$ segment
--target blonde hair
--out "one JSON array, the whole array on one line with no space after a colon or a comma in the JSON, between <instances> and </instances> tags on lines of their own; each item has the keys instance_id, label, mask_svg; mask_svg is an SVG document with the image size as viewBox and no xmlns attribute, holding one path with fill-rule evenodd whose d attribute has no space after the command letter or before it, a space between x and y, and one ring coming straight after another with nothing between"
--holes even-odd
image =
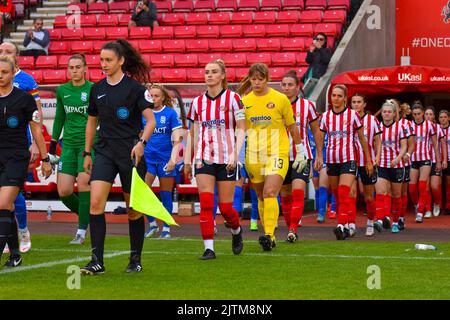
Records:
<instances>
[{"instance_id":1,"label":"blonde hair","mask_svg":"<svg viewBox=\"0 0 450 320\"><path fill-rule=\"evenodd\" d=\"M10 65L11 70L13 73L17 64L16 57L8 56L0 56L0 62L4 62Z\"/></svg>"},{"instance_id":2,"label":"blonde hair","mask_svg":"<svg viewBox=\"0 0 450 320\"><path fill-rule=\"evenodd\" d=\"M225 76L225 77L222 81L222 86L224 89L228 88L228 84L226 76L226 68L224 60L218 59L217 60L211 61L207 63L207 65L212 64L218 65L220 68L222 72Z\"/></svg>"},{"instance_id":3,"label":"blonde hair","mask_svg":"<svg viewBox=\"0 0 450 320\"><path fill-rule=\"evenodd\" d=\"M154 84L149 87L149 90L154 89L158 89L162 92L163 96L163 106L167 106L173 108L173 105L172 100L167 90L163 85Z\"/></svg>"},{"instance_id":4,"label":"blonde hair","mask_svg":"<svg viewBox=\"0 0 450 320\"><path fill-rule=\"evenodd\" d=\"M261 63L254 63L250 68L248 74L241 82L237 90L237 94L243 95L248 91L251 85L251 83L250 79L257 73L265 79L265 80L270 81L268 65Z\"/></svg>"},{"instance_id":5,"label":"blonde hair","mask_svg":"<svg viewBox=\"0 0 450 320\"><path fill-rule=\"evenodd\" d=\"M386 107L391 108L394 113L396 113L397 112L396 103L393 99L388 99L388 101L387 99L383 105L382 104L382 109L384 109Z\"/></svg>"}]
</instances>

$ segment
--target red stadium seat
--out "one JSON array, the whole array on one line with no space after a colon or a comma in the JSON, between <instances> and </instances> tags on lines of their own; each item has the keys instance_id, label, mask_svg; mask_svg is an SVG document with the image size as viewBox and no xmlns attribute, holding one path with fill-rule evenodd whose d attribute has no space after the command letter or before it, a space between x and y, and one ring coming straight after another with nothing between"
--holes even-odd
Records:
<instances>
[{"instance_id":1,"label":"red stadium seat","mask_svg":"<svg viewBox=\"0 0 450 320\"><path fill-rule=\"evenodd\" d=\"M163 81L163 82L170 83L181 83L186 82L186 70L177 68L178 69L167 69L162 73Z\"/></svg>"},{"instance_id":2,"label":"red stadium seat","mask_svg":"<svg viewBox=\"0 0 450 320\"><path fill-rule=\"evenodd\" d=\"M198 62L200 67L202 67L206 66L209 62L214 61L218 59L221 59L222 55L217 53L211 53L207 54L203 53L204 54L198 54Z\"/></svg>"},{"instance_id":3,"label":"red stadium seat","mask_svg":"<svg viewBox=\"0 0 450 320\"><path fill-rule=\"evenodd\" d=\"M86 53L84 54L92 53L93 51L93 41L89 41L76 41L70 42L70 49L72 54L75 53Z\"/></svg>"},{"instance_id":4,"label":"red stadium seat","mask_svg":"<svg viewBox=\"0 0 450 320\"><path fill-rule=\"evenodd\" d=\"M183 25L185 22L185 14L183 13L167 13L165 14L164 15L162 21L165 26L171 25L172 26L179 25Z\"/></svg>"},{"instance_id":5,"label":"red stadium seat","mask_svg":"<svg viewBox=\"0 0 450 320\"><path fill-rule=\"evenodd\" d=\"M167 54L155 54L151 55L151 66L154 67L162 67L173 68L174 66L174 62L173 55Z\"/></svg>"},{"instance_id":6,"label":"red stadium seat","mask_svg":"<svg viewBox=\"0 0 450 320\"><path fill-rule=\"evenodd\" d=\"M209 24L220 25L226 25L230 24L230 20L231 20L229 12L218 12L214 13L211 13L208 20Z\"/></svg>"},{"instance_id":7,"label":"red stadium seat","mask_svg":"<svg viewBox=\"0 0 450 320\"><path fill-rule=\"evenodd\" d=\"M71 56L72 55L58 55L58 66L60 69L64 69L68 67L68 63Z\"/></svg>"},{"instance_id":8,"label":"red stadium seat","mask_svg":"<svg viewBox=\"0 0 450 320\"><path fill-rule=\"evenodd\" d=\"M149 54L143 54L141 55L142 59L147 66L151 66L151 55Z\"/></svg>"},{"instance_id":9,"label":"red stadium seat","mask_svg":"<svg viewBox=\"0 0 450 320\"><path fill-rule=\"evenodd\" d=\"M289 26L288 24L284 24L276 25L278 24L275 24L271 25L267 25L266 28L266 36L269 37L288 37L289 35Z\"/></svg>"},{"instance_id":10,"label":"red stadium seat","mask_svg":"<svg viewBox=\"0 0 450 320\"><path fill-rule=\"evenodd\" d=\"M106 76L101 69L89 69L89 77L90 81L94 82L94 83L99 81L105 78Z\"/></svg>"},{"instance_id":11,"label":"red stadium seat","mask_svg":"<svg viewBox=\"0 0 450 320\"><path fill-rule=\"evenodd\" d=\"M233 24L251 24L253 21L253 13L251 12L234 12L232 13L231 22Z\"/></svg>"},{"instance_id":12,"label":"red stadium seat","mask_svg":"<svg viewBox=\"0 0 450 320\"><path fill-rule=\"evenodd\" d=\"M194 11L197 12L213 12L215 8L215 1L213 0L197 0L195 3L194 7Z\"/></svg>"},{"instance_id":13,"label":"red stadium seat","mask_svg":"<svg viewBox=\"0 0 450 320\"><path fill-rule=\"evenodd\" d=\"M260 9L260 5L259 0L240 0L238 11L257 11Z\"/></svg>"},{"instance_id":14,"label":"red stadium seat","mask_svg":"<svg viewBox=\"0 0 450 320\"><path fill-rule=\"evenodd\" d=\"M43 75L42 74L42 70L23 70L25 71L33 77L38 84L42 84Z\"/></svg>"},{"instance_id":15,"label":"red stadium seat","mask_svg":"<svg viewBox=\"0 0 450 320\"><path fill-rule=\"evenodd\" d=\"M179 55L174 55L174 62L176 67L193 68L197 67L198 65L198 59L197 54L177 54Z\"/></svg>"},{"instance_id":16,"label":"red stadium seat","mask_svg":"<svg viewBox=\"0 0 450 320\"><path fill-rule=\"evenodd\" d=\"M233 42L233 47L235 52L255 52L257 48L256 40L251 38L252 39L246 38L242 38L244 39L234 39Z\"/></svg>"},{"instance_id":17,"label":"red stadium seat","mask_svg":"<svg viewBox=\"0 0 450 320\"><path fill-rule=\"evenodd\" d=\"M328 5L327 9L333 10L337 10L341 9L346 10L348 11L350 7L350 1L348 0L328 0Z\"/></svg>"},{"instance_id":18,"label":"red stadium seat","mask_svg":"<svg viewBox=\"0 0 450 320\"><path fill-rule=\"evenodd\" d=\"M172 12L192 12L193 10L193 1L184 1L178 0L174 2Z\"/></svg>"},{"instance_id":19,"label":"red stadium seat","mask_svg":"<svg viewBox=\"0 0 450 320\"><path fill-rule=\"evenodd\" d=\"M173 40L172 39L168 39L163 41L162 42L163 52L166 53L181 53L185 52L185 40L181 39L177 39Z\"/></svg>"},{"instance_id":20,"label":"red stadium seat","mask_svg":"<svg viewBox=\"0 0 450 320\"><path fill-rule=\"evenodd\" d=\"M197 29L197 37L200 38L219 38L220 32L219 33L219 28L218 26L214 26L206 25L204 26L198 26Z\"/></svg>"},{"instance_id":21,"label":"red stadium seat","mask_svg":"<svg viewBox=\"0 0 450 320\"><path fill-rule=\"evenodd\" d=\"M280 11L282 6L281 4L281 0L262 0L261 3L261 11Z\"/></svg>"},{"instance_id":22,"label":"red stadium seat","mask_svg":"<svg viewBox=\"0 0 450 320\"><path fill-rule=\"evenodd\" d=\"M209 41L206 39L189 39L187 40L186 41L186 51L187 53L200 52L208 52L209 50Z\"/></svg>"},{"instance_id":23,"label":"red stadium seat","mask_svg":"<svg viewBox=\"0 0 450 320\"><path fill-rule=\"evenodd\" d=\"M304 66L308 66L308 62L307 64L306 59L307 53L305 52L300 52L295 54L296 55L296 59L297 65Z\"/></svg>"},{"instance_id":24,"label":"red stadium seat","mask_svg":"<svg viewBox=\"0 0 450 320\"><path fill-rule=\"evenodd\" d=\"M325 23L345 23L347 16L347 12L344 10L328 10L324 12L324 13L322 21Z\"/></svg>"},{"instance_id":25,"label":"red stadium seat","mask_svg":"<svg viewBox=\"0 0 450 320\"><path fill-rule=\"evenodd\" d=\"M172 2L170 1L162 1L164 2L159 1L157 2L155 2L155 3L157 10L158 13L170 13L172 10Z\"/></svg>"},{"instance_id":26,"label":"red stadium seat","mask_svg":"<svg viewBox=\"0 0 450 320\"><path fill-rule=\"evenodd\" d=\"M305 39L303 38L295 38L290 37L292 38L284 39L281 43L282 47L282 51L296 51L294 52L304 51L305 49Z\"/></svg>"},{"instance_id":27,"label":"red stadium seat","mask_svg":"<svg viewBox=\"0 0 450 320\"><path fill-rule=\"evenodd\" d=\"M128 13L130 8L128 3L126 2L110 2L109 4L109 8L108 13Z\"/></svg>"},{"instance_id":28,"label":"red stadium seat","mask_svg":"<svg viewBox=\"0 0 450 320\"><path fill-rule=\"evenodd\" d=\"M210 39L209 41L209 45L210 51L215 52L232 52L233 50L233 41L230 39Z\"/></svg>"},{"instance_id":29,"label":"red stadium seat","mask_svg":"<svg viewBox=\"0 0 450 320\"><path fill-rule=\"evenodd\" d=\"M302 11L304 8L304 0L284 0L283 3L283 10L295 10Z\"/></svg>"},{"instance_id":30,"label":"red stadium seat","mask_svg":"<svg viewBox=\"0 0 450 320\"><path fill-rule=\"evenodd\" d=\"M139 43L143 40L128 40L129 43L137 50L139 50Z\"/></svg>"},{"instance_id":31,"label":"red stadium seat","mask_svg":"<svg viewBox=\"0 0 450 320\"><path fill-rule=\"evenodd\" d=\"M129 23L131 19L131 14L121 14L123 15L119 15L119 26L128 26Z\"/></svg>"},{"instance_id":32,"label":"red stadium seat","mask_svg":"<svg viewBox=\"0 0 450 320\"><path fill-rule=\"evenodd\" d=\"M226 11L228 12L232 12L237 11L237 4L236 0L219 0L217 1L216 10L218 12Z\"/></svg>"},{"instance_id":33,"label":"red stadium seat","mask_svg":"<svg viewBox=\"0 0 450 320\"><path fill-rule=\"evenodd\" d=\"M155 83L163 82L162 81L162 71L163 70L159 69L152 68L150 72L150 80Z\"/></svg>"},{"instance_id":34,"label":"red stadium seat","mask_svg":"<svg viewBox=\"0 0 450 320\"><path fill-rule=\"evenodd\" d=\"M100 68L101 66L100 56L96 54L91 54L93 55L86 55L86 63L89 68Z\"/></svg>"},{"instance_id":35,"label":"red stadium seat","mask_svg":"<svg viewBox=\"0 0 450 320\"><path fill-rule=\"evenodd\" d=\"M67 15L76 14L78 13L85 14L88 12L88 8L87 3L79 3L75 4L69 4L67 10Z\"/></svg>"},{"instance_id":36,"label":"red stadium seat","mask_svg":"<svg viewBox=\"0 0 450 320\"><path fill-rule=\"evenodd\" d=\"M296 57L295 53L291 52L285 52L281 53L276 53L272 54L272 62L273 66L292 66L296 65Z\"/></svg>"},{"instance_id":37,"label":"red stadium seat","mask_svg":"<svg viewBox=\"0 0 450 320\"><path fill-rule=\"evenodd\" d=\"M50 55L48 56L38 56L36 60L35 65L36 69L57 69L58 65L58 58L59 57Z\"/></svg>"},{"instance_id":38,"label":"red stadium seat","mask_svg":"<svg viewBox=\"0 0 450 320\"><path fill-rule=\"evenodd\" d=\"M47 29L48 33L49 31L50 40L52 41L56 40L60 40L61 38L61 29Z\"/></svg>"},{"instance_id":39,"label":"red stadium seat","mask_svg":"<svg viewBox=\"0 0 450 320\"><path fill-rule=\"evenodd\" d=\"M276 12L270 11L259 11L261 12L257 12L254 14L253 21L254 23L265 24L271 24L275 23L276 19Z\"/></svg>"},{"instance_id":40,"label":"red stadium seat","mask_svg":"<svg viewBox=\"0 0 450 320\"><path fill-rule=\"evenodd\" d=\"M139 51L142 53L161 53L162 51L162 41L160 40L141 40L143 41L139 41Z\"/></svg>"},{"instance_id":41,"label":"red stadium seat","mask_svg":"<svg viewBox=\"0 0 450 320\"><path fill-rule=\"evenodd\" d=\"M100 15L98 16L97 25L99 27L110 27L119 26L119 16L116 14L106 14L104 15Z\"/></svg>"},{"instance_id":42,"label":"red stadium seat","mask_svg":"<svg viewBox=\"0 0 450 320\"><path fill-rule=\"evenodd\" d=\"M323 23L324 24L316 24L314 27L314 33L316 34L320 32L321 32L328 36L335 36L339 34L340 32L341 26L338 30L337 24L331 23L327 24Z\"/></svg>"},{"instance_id":43,"label":"red stadium seat","mask_svg":"<svg viewBox=\"0 0 450 320\"><path fill-rule=\"evenodd\" d=\"M300 13L299 23L319 23L322 21L323 11L315 10L306 10Z\"/></svg>"},{"instance_id":44,"label":"red stadium seat","mask_svg":"<svg viewBox=\"0 0 450 320\"><path fill-rule=\"evenodd\" d=\"M226 70L226 74L227 82L234 82L236 81L235 76L235 68L228 68L227 66Z\"/></svg>"},{"instance_id":45,"label":"red stadium seat","mask_svg":"<svg viewBox=\"0 0 450 320\"><path fill-rule=\"evenodd\" d=\"M200 13L196 12L198 13L188 13L187 12L185 22L186 20L186 24L191 25L206 25L208 22L208 15L204 13Z\"/></svg>"},{"instance_id":46,"label":"red stadium seat","mask_svg":"<svg viewBox=\"0 0 450 320\"><path fill-rule=\"evenodd\" d=\"M269 66L270 66L272 62L271 59L271 53L263 52L259 53L248 53L247 55L247 59L248 65L251 65L255 63L263 63Z\"/></svg>"},{"instance_id":47,"label":"red stadium seat","mask_svg":"<svg viewBox=\"0 0 450 320\"><path fill-rule=\"evenodd\" d=\"M327 6L327 0L306 0L305 5L305 10L325 10Z\"/></svg>"},{"instance_id":48,"label":"red stadium seat","mask_svg":"<svg viewBox=\"0 0 450 320\"><path fill-rule=\"evenodd\" d=\"M135 27L131 27L129 33L129 38L132 39L150 39L151 37L151 28L149 27L141 27L137 26Z\"/></svg>"},{"instance_id":49,"label":"red stadium seat","mask_svg":"<svg viewBox=\"0 0 450 320\"><path fill-rule=\"evenodd\" d=\"M264 37L266 33L265 30L265 25L245 25L247 26L243 26L243 34L247 37Z\"/></svg>"},{"instance_id":50,"label":"red stadium seat","mask_svg":"<svg viewBox=\"0 0 450 320\"><path fill-rule=\"evenodd\" d=\"M173 38L174 34L174 28L171 26L157 26L159 27L154 27L152 34L152 38L155 39L168 39Z\"/></svg>"},{"instance_id":51,"label":"red stadium seat","mask_svg":"<svg viewBox=\"0 0 450 320\"><path fill-rule=\"evenodd\" d=\"M70 42L60 41L51 41L49 47L49 54L52 55L62 54L66 54L68 53L70 48L69 43Z\"/></svg>"},{"instance_id":52,"label":"red stadium seat","mask_svg":"<svg viewBox=\"0 0 450 320\"><path fill-rule=\"evenodd\" d=\"M311 24L295 24L290 26L290 35L296 37L312 37L314 33L313 25Z\"/></svg>"},{"instance_id":53,"label":"red stadium seat","mask_svg":"<svg viewBox=\"0 0 450 320\"><path fill-rule=\"evenodd\" d=\"M247 58L245 53L230 53L232 54L225 53L227 54L223 54L222 57L226 65L226 66L233 67L241 67L247 65Z\"/></svg>"},{"instance_id":54,"label":"red stadium seat","mask_svg":"<svg viewBox=\"0 0 450 320\"><path fill-rule=\"evenodd\" d=\"M86 15L81 15L80 18L80 23L82 28L87 27L93 27L97 26L97 16L93 14L90 14Z\"/></svg>"},{"instance_id":55,"label":"red stadium seat","mask_svg":"<svg viewBox=\"0 0 450 320\"><path fill-rule=\"evenodd\" d=\"M174 28L174 34L176 38L190 38L188 39L196 38L196 26L178 26Z\"/></svg>"},{"instance_id":56,"label":"red stadium seat","mask_svg":"<svg viewBox=\"0 0 450 320\"><path fill-rule=\"evenodd\" d=\"M83 38L83 29L81 28L75 28L73 29L62 29L61 34L62 39L67 40L82 40Z\"/></svg>"},{"instance_id":57,"label":"red stadium seat","mask_svg":"<svg viewBox=\"0 0 450 320\"><path fill-rule=\"evenodd\" d=\"M54 28L67 28L68 20L70 17L74 17L72 16L67 15L65 16L56 16L53 24Z\"/></svg>"},{"instance_id":58,"label":"red stadium seat","mask_svg":"<svg viewBox=\"0 0 450 320\"><path fill-rule=\"evenodd\" d=\"M283 67L278 67L276 68L269 68L269 75L271 80L274 81L278 81L282 80L283 76L285 75L287 70ZM290 70L290 68L287 69Z\"/></svg>"},{"instance_id":59,"label":"red stadium seat","mask_svg":"<svg viewBox=\"0 0 450 320\"><path fill-rule=\"evenodd\" d=\"M108 12L108 3L104 2L105 3L92 3L88 5L88 13L91 14L104 14Z\"/></svg>"},{"instance_id":60,"label":"red stadium seat","mask_svg":"<svg viewBox=\"0 0 450 320\"><path fill-rule=\"evenodd\" d=\"M280 39L278 38L264 38L262 39L258 39L257 44L258 51L272 51L279 52L281 48Z\"/></svg>"},{"instance_id":61,"label":"red stadium seat","mask_svg":"<svg viewBox=\"0 0 450 320\"><path fill-rule=\"evenodd\" d=\"M220 30L222 39L223 38L238 38L242 36L243 30L241 25L224 25L226 26L222 26Z\"/></svg>"},{"instance_id":62,"label":"red stadium seat","mask_svg":"<svg viewBox=\"0 0 450 320\"><path fill-rule=\"evenodd\" d=\"M18 65L23 69L34 69L35 63L35 58L32 56L18 56L16 57Z\"/></svg>"},{"instance_id":63,"label":"red stadium seat","mask_svg":"<svg viewBox=\"0 0 450 320\"><path fill-rule=\"evenodd\" d=\"M101 50L101 49L108 41L103 40L103 41L101 40L99 41L94 41L93 53L95 54L99 54Z\"/></svg>"},{"instance_id":64,"label":"red stadium seat","mask_svg":"<svg viewBox=\"0 0 450 320\"><path fill-rule=\"evenodd\" d=\"M277 23L284 24L293 24L298 23L299 19L299 12L297 11L282 11L278 13L277 19Z\"/></svg>"},{"instance_id":65,"label":"red stadium seat","mask_svg":"<svg viewBox=\"0 0 450 320\"><path fill-rule=\"evenodd\" d=\"M187 81L190 82L204 82L205 80L205 70L202 68L196 68L194 69L188 69L187 72Z\"/></svg>"},{"instance_id":66,"label":"red stadium seat","mask_svg":"<svg viewBox=\"0 0 450 320\"><path fill-rule=\"evenodd\" d=\"M125 39L129 38L128 37L128 28L126 27L107 27L105 28L106 34L106 38L109 40L115 40L120 38Z\"/></svg>"},{"instance_id":67,"label":"red stadium seat","mask_svg":"<svg viewBox=\"0 0 450 320\"><path fill-rule=\"evenodd\" d=\"M240 82L248 75L248 68L235 68L235 81Z\"/></svg>"},{"instance_id":68,"label":"red stadium seat","mask_svg":"<svg viewBox=\"0 0 450 320\"><path fill-rule=\"evenodd\" d=\"M83 39L88 40L101 40L105 39L106 35L104 27L100 27L96 28L83 28Z\"/></svg>"},{"instance_id":69,"label":"red stadium seat","mask_svg":"<svg viewBox=\"0 0 450 320\"><path fill-rule=\"evenodd\" d=\"M42 76L45 84L61 84L67 82L66 70L65 69L57 70L48 69L44 69L43 71L42 69Z\"/></svg>"}]
</instances>

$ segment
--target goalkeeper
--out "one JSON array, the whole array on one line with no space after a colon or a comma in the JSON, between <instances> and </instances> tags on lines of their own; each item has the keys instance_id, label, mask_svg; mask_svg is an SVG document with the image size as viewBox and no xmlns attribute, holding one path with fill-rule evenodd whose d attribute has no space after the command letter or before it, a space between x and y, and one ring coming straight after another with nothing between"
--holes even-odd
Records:
<instances>
[{"instance_id":1,"label":"goalkeeper","mask_svg":"<svg viewBox=\"0 0 450 320\"><path fill-rule=\"evenodd\" d=\"M269 87L269 70L265 64L257 63L251 66L248 74L241 83L238 90L239 94L243 95L252 89L242 100L245 106L247 133L247 143L246 166L252 185L258 196L258 209L265 234L258 239L264 251L271 251L276 245L274 233L279 213L279 207L277 198L289 168L289 141L287 129L292 136L297 152L292 167L296 172L302 172L307 164L305 149L302 143L300 134L294 118L290 101L285 95Z\"/></svg>"},{"instance_id":2,"label":"goalkeeper","mask_svg":"<svg viewBox=\"0 0 450 320\"><path fill-rule=\"evenodd\" d=\"M81 54L76 54L71 56L68 62L68 72L72 81L59 86L56 92L57 103L56 108L56 114L53 126L52 135L49 152L52 156L56 154L56 150L57 142L61 134L62 129L64 129L63 140L63 146L60 161L58 165L57 186L59 196L64 205L74 212L78 214L78 229L75 237L69 244L80 245L84 243L87 228L89 224L90 194L89 180L90 176L84 172L83 165L84 160L82 154L84 150L86 125L88 116L87 109L89 102L90 93L93 83L85 79L85 75L87 69L85 57ZM78 188L78 196L74 192L74 184L76 180Z\"/></svg>"}]
</instances>

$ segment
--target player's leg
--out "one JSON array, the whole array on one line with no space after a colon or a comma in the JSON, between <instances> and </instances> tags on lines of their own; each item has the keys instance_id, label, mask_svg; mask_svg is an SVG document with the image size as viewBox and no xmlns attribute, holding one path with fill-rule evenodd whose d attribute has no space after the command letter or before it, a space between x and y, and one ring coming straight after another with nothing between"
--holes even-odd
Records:
<instances>
[{"instance_id":1,"label":"player's leg","mask_svg":"<svg viewBox=\"0 0 450 320\"><path fill-rule=\"evenodd\" d=\"M325 221L325 215L327 210L328 196L329 179L326 170L326 168L322 168L320 172L318 173L319 179L318 194L317 192L318 201L317 199L318 207L318 216L317 220L319 223Z\"/></svg>"},{"instance_id":2,"label":"player's leg","mask_svg":"<svg viewBox=\"0 0 450 320\"><path fill-rule=\"evenodd\" d=\"M356 218L357 202L357 198L359 186L358 178L356 178L352 184L350 188L349 201L350 205L349 218L348 217L349 225L349 231L350 237L351 237L355 236L356 232Z\"/></svg>"},{"instance_id":3,"label":"player's leg","mask_svg":"<svg viewBox=\"0 0 450 320\"><path fill-rule=\"evenodd\" d=\"M20 254L18 236L18 228L16 218L14 214L14 202L19 192L20 188L16 186L2 186L3 182L0 186L0 257L7 242L9 242L10 257L4 266L9 267L15 267L21 264L22 260Z\"/></svg>"},{"instance_id":4,"label":"player's leg","mask_svg":"<svg viewBox=\"0 0 450 320\"><path fill-rule=\"evenodd\" d=\"M241 173L241 177L237 182L236 180L235 186L233 202L233 207L239 214L239 216L242 216L243 212L243 205L244 191L243 186L245 178Z\"/></svg>"},{"instance_id":5,"label":"player's leg","mask_svg":"<svg viewBox=\"0 0 450 320\"><path fill-rule=\"evenodd\" d=\"M79 197L78 218L78 228L77 233L75 239L70 244L83 244L86 237L87 228L88 228L90 220L90 187L89 182L90 176L84 172L80 172L77 177L78 193Z\"/></svg>"},{"instance_id":6,"label":"player's leg","mask_svg":"<svg viewBox=\"0 0 450 320\"><path fill-rule=\"evenodd\" d=\"M213 174L199 173L196 167L196 178L200 201L200 227L205 249L203 256L199 259L206 260L213 259L215 258L214 247L214 217L213 213L214 201L214 190L216 182L216 178Z\"/></svg>"},{"instance_id":7,"label":"player's leg","mask_svg":"<svg viewBox=\"0 0 450 320\"><path fill-rule=\"evenodd\" d=\"M389 176L389 168L378 168L378 175L379 173L378 179L375 185L376 194L375 207L375 217L374 228L380 233L383 229L383 219L385 215L384 211L385 209L385 198L389 188L390 179Z\"/></svg>"},{"instance_id":8,"label":"player's leg","mask_svg":"<svg viewBox=\"0 0 450 320\"><path fill-rule=\"evenodd\" d=\"M436 172L436 175L432 175L431 178L430 183L433 196L433 216L435 217L439 216L441 208L442 208L442 177L440 173Z\"/></svg>"},{"instance_id":9,"label":"player's leg","mask_svg":"<svg viewBox=\"0 0 450 320\"><path fill-rule=\"evenodd\" d=\"M422 223L426 207L426 203L427 203L430 191L428 181L430 177L431 169L431 165L422 165L419 170L419 181L418 185L419 191L419 199L416 220L417 223Z\"/></svg>"},{"instance_id":10,"label":"player's leg","mask_svg":"<svg viewBox=\"0 0 450 320\"><path fill-rule=\"evenodd\" d=\"M174 171L170 172L164 172L162 164L158 173L160 184L160 195L161 201L166 210L172 215L173 213L173 202L172 193L175 182L175 178L176 174ZM160 238L170 238L171 234L170 233L170 226L164 222L163 225L163 229L161 233Z\"/></svg>"},{"instance_id":11,"label":"player's leg","mask_svg":"<svg viewBox=\"0 0 450 320\"><path fill-rule=\"evenodd\" d=\"M258 220L259 216L258 203L258 197L251 183L249 183L250 187L251 209L251 213L250 230L253 231L258 231Z\"/></svg>"},{"instance_id":12,"label":"player's leg","mask_svg":"<svg viewBox=\"0 0 450 320\"><path fill-rule=\"evenodd\" d=\"M263 218L264 222L263 223L266 240L270 240L271 243L267 243L266 246L262 244L264 249L270 249L274 247L275 236L274 233L278 218L279 214L279 207L277 198L282 186L284 178L283 176L276 174L272 174L265 177L263 192L264 213ZM268 235L271 238L267 238Z\"/></svg>"},{"instance_id":13,"label":"player's leg","mask_svg":"<svg viewBox=\"0 0 450 320\"><path fill-rule=\"evenodd\" d=\"M298 234L297 227L302 218L304 207L305 190L307 183L304 179L297 178L292 181L292 200L291 219L290 224L288 228L287 241L292 243L298 240Z\"/></svg>"},{"instance_id":14,"label":"player's leg","mask_svg":"<svg viewBox=\"0 0 450 320\"><path fill-rule=\"evenodd\" d=\"M28 222L27 217L26 203L24 195L20 191L15 200L14 205L15 209L14 210L18 225L19 235L20 247L20 251L24 253L29 251L31 248L31 238L27 222ZM8 251L9 249L9 240L8 242Z\"/></svg>"},{"instance_id":15,"label":"player's leg","mask_svg":"<svg viewBox=\"0 0 450 320\"><path fill-rule=\"evenodd\" d=\"M338 226L335 230L335 233L337 240L344 240L349 234L348 226L349 220L351 214L352 206L350 196L350 189L355 180L356 169L354 174L348 173L346 166L341 167L341 172L346 172L340 174L339 178L338 189ZM349 164L350 166L353 164Z\"/></svg>"},{"instance_id":16,"label":"player's leg","mask_svg":"<svg viewBox=\"0 0 450 320\"><path fill-rule=\"evenodd\" d=\"M408 187L409 193L410 198L416 210L416 214L417 214L417 210L419 199L419 194L418 185L419 177L420 173L418 164L417 162L413 162L411 167L410 170L410 179Z\"/></svg>"},{"instance_id":17,"label":"player's leg","mask_svg":"<svg viewBox=\"0 0 450 320\"><path fill-rule=\"evenodd\" d=\"M366 235L369 236L373 235L373 223L375 218L376 206L375 200L374 198L375 188L375 184L368 184L363 186L364 196L365 201L366 205L367 215L367 224Z\"/></svg>"},{"instance_id":18,"label":"player's leg","mask_svg":"<svg viewBox=\"0 0 450 320\"><path fill-rule=\"evenodd\" d=\"M287 227L289 228L291 221L292 200L292 184L290 183L288 184L283 184L283 185L280 191L281 201L281 206L283 217L285 221Z\"/></svg>"},{"instance_id":19,"label":"player's leg","mask_svg":"<svg viewBox=\"0 0 450 320\"><path fill-rule=\"evenodd\" d=\"M145 176L145 183L150 187L152 186L155 179L157 175L157 166L156 164L152 164L147 161L146 166L147 164L147 172ZM146 216L147 219L149 223L149 227L147 231L145 233L145 237L151 237L155 235L160 231L157 223L155 218L150 216Z\"/></svg>"},{"instance_id":20,"label":"player's leg","mask_svg":"<svg viewBox=\"0 0 450 320\"><path fill-rule=\"evenodd\" d=\"M392 214L393 222L391 232L393 233L397 233L400 231L398 223L399 222L400 214L402 206L402 200L401 196L402 192L402 183L400 178L397 182L392 182L391 180L391 185L392 207Z\"/></svg>"},{"instance_id":21,"label":"player's leg","mask_svg":"<svg viewBox=\"0 0 450 320\"><path fill-rule=\"evenodd\" d=\"M406 166L408 167L405 167L405 174L402 186L402 209L400 214L399 223L399 228L400 230L404 230L405 226L405 216L407 212L408 202L409 201L408 196L408 187L410 180L410 170L411 170L410 166Z\"/></svg>"}]
</instances>

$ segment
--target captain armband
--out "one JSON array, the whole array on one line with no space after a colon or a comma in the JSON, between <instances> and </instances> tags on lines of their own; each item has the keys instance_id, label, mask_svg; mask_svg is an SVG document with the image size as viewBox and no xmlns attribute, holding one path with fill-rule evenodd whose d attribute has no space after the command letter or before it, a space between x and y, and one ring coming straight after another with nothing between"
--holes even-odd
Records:
<instances>
[{"instance_id":1,"label":"captain armband","mask_svg":"<svg viewBox=\"0 0 450 320\"><path fill-rule=\"evenodd\" d=\"M243 109L239 109L234 112L235 119L238 120L245 120L245 111Z\"/></svg>"}]
</instances>

